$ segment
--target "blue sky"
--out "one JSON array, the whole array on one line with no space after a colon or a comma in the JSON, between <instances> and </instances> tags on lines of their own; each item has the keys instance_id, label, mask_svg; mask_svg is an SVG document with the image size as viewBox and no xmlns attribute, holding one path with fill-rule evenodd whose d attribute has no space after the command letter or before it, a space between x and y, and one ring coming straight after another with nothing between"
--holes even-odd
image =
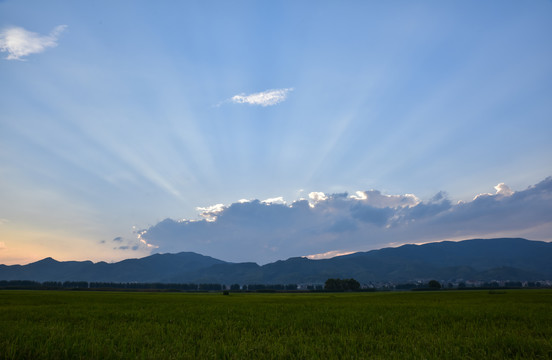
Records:
<instances>
[{"instance_id":1,"label":"blue sky","mask_svg":"<svg viewBox=\"0 0 552 360\"><path fill-rule=\"evenodd\" d=\"M26 263L50 256L60 260L116 260L158 252L195 251L227 260L267 262L292 256L343 253L405 243L492 236L523 236L538 240L552 241L552 191L548 177L552 175L552 2L548 1L407 1L387 2L353 1L302 1L92 2L3 0L0 9L0 264Z\"/></svg>"}]
</instances>

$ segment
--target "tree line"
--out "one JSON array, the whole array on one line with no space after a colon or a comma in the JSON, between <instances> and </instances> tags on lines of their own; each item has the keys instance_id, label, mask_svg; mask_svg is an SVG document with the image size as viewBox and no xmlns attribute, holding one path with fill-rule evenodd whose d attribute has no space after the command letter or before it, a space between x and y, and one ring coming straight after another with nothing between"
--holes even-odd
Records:
<instances>
[{"instance_id":1,"label":"tree line","mask_svg":"<svg viewBox=\"0 0 552 360\"><path fill-rule=\"evenodd\" d=\"M234 284L228 287L224 284L216 283L151 283L127 282L128 283L111 282L97 282L75 281L67 281L61 282L51 281L41 282L25 280L2 280L0 283L0 288L8 289L12 288L35 289L92 289L99 290L104 289L108 290L110 289L114 290L118 289L125 290L164 290L187 291L219 291L223 290L242 291L262 291L266 290L283 291L288 291L297 290L298 284L252 284L244 285Z\"/></svg>"},{"instance_id":2,"label":"tree line","mask_svg":"<svg viewBox=\"0 0 552 360\"><path fill-rule=\"evenodd\" d=\"M158 291L240 291L263 292L288 291L355 291L396 290L427 290L450 289L485 289L508 288L546 288L550 286L546 283L534 282L507 281L500 284L496 282L488 282L469 286L464 283L460 283L456 286L432 280L426 283L405 283L375 288L361 289L360 283L354 279L329 278L323 285L304 285L300 287L296 284L247 284L241 285L236 283L228 286L223 284L215 283L148 283L128 282L124 283L114 282L58 281L47 281L43 282L24 280L0 280L0 289L75 289L82 290L86 289L97 290L135 290Z\"/></svg>"}]
</instances>

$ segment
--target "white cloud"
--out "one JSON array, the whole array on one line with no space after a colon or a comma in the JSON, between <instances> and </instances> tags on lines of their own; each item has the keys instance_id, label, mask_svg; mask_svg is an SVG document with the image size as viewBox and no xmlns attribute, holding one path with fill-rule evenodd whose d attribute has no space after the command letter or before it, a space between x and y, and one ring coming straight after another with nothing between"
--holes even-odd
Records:
<instances>
[{"instance_id":1,"label":"white cloud","mask_svg":"<svg viewBox=\"0 0 552 360\"><path fill-rule=\"evenodd\" d=\"M262 201L260 202L267 204L286 204L285 200L281 196L279 197L269 198Z\"/></svg>"},{"instance_id":2,"label":"white cloud","mask_svg":"<svg viewBox=\"0 0 552 360\"><path fill-rule=\"evenodd\" d=\"M493 187L496 191L496 194L486 193L479 194L474 197L474 201L475 200L482 197L499 196L506 196L506 197L514 195L514 191L509 188L505 183L500 183Z\"/></svg>"},{"instance_id":3,"label":"white cloud","mask_svg":"<svg viewBox=\"0 0 552 360\"><path fill-rule=\"evenodd\" d=\"M367 196L366 192L362 191L356 191L355 195L351 195L350 198L357 200L367 200L368 197Z\"/></svg>"},{"instance_id":4,"label":"white cloud","mask_svg":"<svg viewBox=\"0 0 552 360\"><path fill-rule=\"evenodd\" d=\"M197 207L196 210L200 212L200 216L203 218L207 221L211 222L216 220L217 216L217 214L221 213L225 208L225 205L221 203L206 207Z\"/></svg>"},{"instance_id":5,"label":"white cloud","mask_svg":"<svg viewBox=\"0 0 552 360\"><path fill-rule=\"evenodd\" d=\"M416 196L412 194L398 195L387 195L383 194L379 191L375 190L368 191L357 191L355 195L351 195L350 198L356 200L361 201L371 206L378 208L383 208L387 207L394 208L404 207L408 206L409 207L417 205L420 201Z\"/></svg>"},{"instance_id":6,"label":"white cloud","mask_svg":"<svg viewBox=\"0 0 552 360\"><path fill-rule=\"evenodd\" d=\"M513 192L508 186L503 183L500 183L494 187L497 195L510 196L514 194L514 190Z\"/></svg>"},{"instance_id":7,"label":"white cloud","mask_svg":"<svg viewBox=\"0 0 552 360\"><path fill-rule=\"evenodd\" d=\"M310 200L312 200L313 205L321 201L324 201L328 199L328 196L322 192L310 192L309 195L308 194Z\"/></svg>"},{"instance_id":8,"label":"white cloud","mask_svg":"<svg viewBox=\"0 0 552 360\"><path fill-rule=\"evenodd\" d=\"M24 60L22 58L31 54L40 53L44 51L48 48L57 46L57 41L59 36L67 26L65 25L56 26L48 35L43 35L26 30L20 27L11 27L4 30L0 33L0 52L8 52L7 60Z\"/></svg>"},{"instance_id":9,"label":"white cloud","mask_svg":"<svg viewBox=\"0 0 552 360\"><path fill-rule=\"evenodd\" d=\"M482 237L529 237L535 240L552 240L552 176L527 189L515 192L504 185L497 186L497 194L477 197L474 201L454 204L441 191L429 200L421 201L413 195L385 195L376 190L364 191L352 196L345 194L326 194L319 192L311 192L309 198L287 203L280 197L260 201L238 202L228 205L219 204L205 208L200 208L202 221L178 221L167 219L138 234L139 238L150 247L156 246L163 252L192 251L229 261L251 261L266 263L290 257L307 255L311 258L319 258L341 255L351 252L404 244Z\"/></svg>"},{"instance_id":10,"label":"white cloud","mask_svg":"<svg viewBox=\"0 0 552 360\"><path fill-rule=\"evenodd\" d=\"M267 90L262 92L250 94L249 95L241 94L236 95L229 99L231 102L239 104L247 103L252 105L269 106L275 105L283 101L287 98L288 93L294 89L292 88L287 88L283 89L277 89Z\"/></svg>"}]
</instances>

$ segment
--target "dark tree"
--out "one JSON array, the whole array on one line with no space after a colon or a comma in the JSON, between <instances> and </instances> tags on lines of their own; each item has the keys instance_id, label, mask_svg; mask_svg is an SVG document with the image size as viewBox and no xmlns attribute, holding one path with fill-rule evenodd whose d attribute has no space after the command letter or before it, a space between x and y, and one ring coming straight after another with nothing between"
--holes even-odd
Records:
<instances>
[{"instance_id":1,"label":"dark tree","mask_svg":"<svg viewBox=\"0 0 552 360\"><path fill-rule=\"evenodd\" d=\"M441 284L436 280L431 280L430 282L429 280L428 287L431 289L439 289L441 288Z\"/></svg>"},{"instance_id":2,"label":"dark tree","mask_svg":"<svg viewBox=\"0 0 552 360\"><path fill-rule=\"evenodd\" d=\"M345 290L358 291L360 288L360 283L356 280L351 278L351 279L346 280L347 284L346 285L347 289Z\"/></svg>"},{"instance_id":3,"label":"dark tree","mask_svg":"<svg viewBox=\"0 0 552 360\"><path fill-rule=\"evenodd\" d=\"M337 279L329 278L331 279L327 279L325 283L325 290L336 291L336 290L340 290L339 287Z\"/></svg>"},{"instance_id":4,"label":"dark tree","mask_svg":"<svg viewBox=\"0 0 552 360\"><path fill-rule=\"evenodd\" d=\"M325 283L324 289L330 291L356 291L360 289L360 283L354 279L337 279L329 278Z\"/></svg>"}]
</instances>

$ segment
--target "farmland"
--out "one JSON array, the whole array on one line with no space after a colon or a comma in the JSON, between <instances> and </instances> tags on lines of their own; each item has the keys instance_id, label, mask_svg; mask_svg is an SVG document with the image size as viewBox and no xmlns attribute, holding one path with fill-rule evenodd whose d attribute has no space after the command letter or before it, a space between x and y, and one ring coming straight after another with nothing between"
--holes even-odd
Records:
<instances>
[{"instance_id":1,"label":"farmland","mask_svg":"<svg viewBox=\"0 0 552 360\"><path fill-rule=\"evenodd\" d=\"M15 291L0 291L0 359L58 359L62 358L105 359L121 358L174 359L316 358L391 359L502 359L507 358L550 359L552 353L552 290L542 290L342 293L279 293L273 294L231 293L228 297L218 293L157 293L66 291Z\"/></svg>"}]
</instances>

